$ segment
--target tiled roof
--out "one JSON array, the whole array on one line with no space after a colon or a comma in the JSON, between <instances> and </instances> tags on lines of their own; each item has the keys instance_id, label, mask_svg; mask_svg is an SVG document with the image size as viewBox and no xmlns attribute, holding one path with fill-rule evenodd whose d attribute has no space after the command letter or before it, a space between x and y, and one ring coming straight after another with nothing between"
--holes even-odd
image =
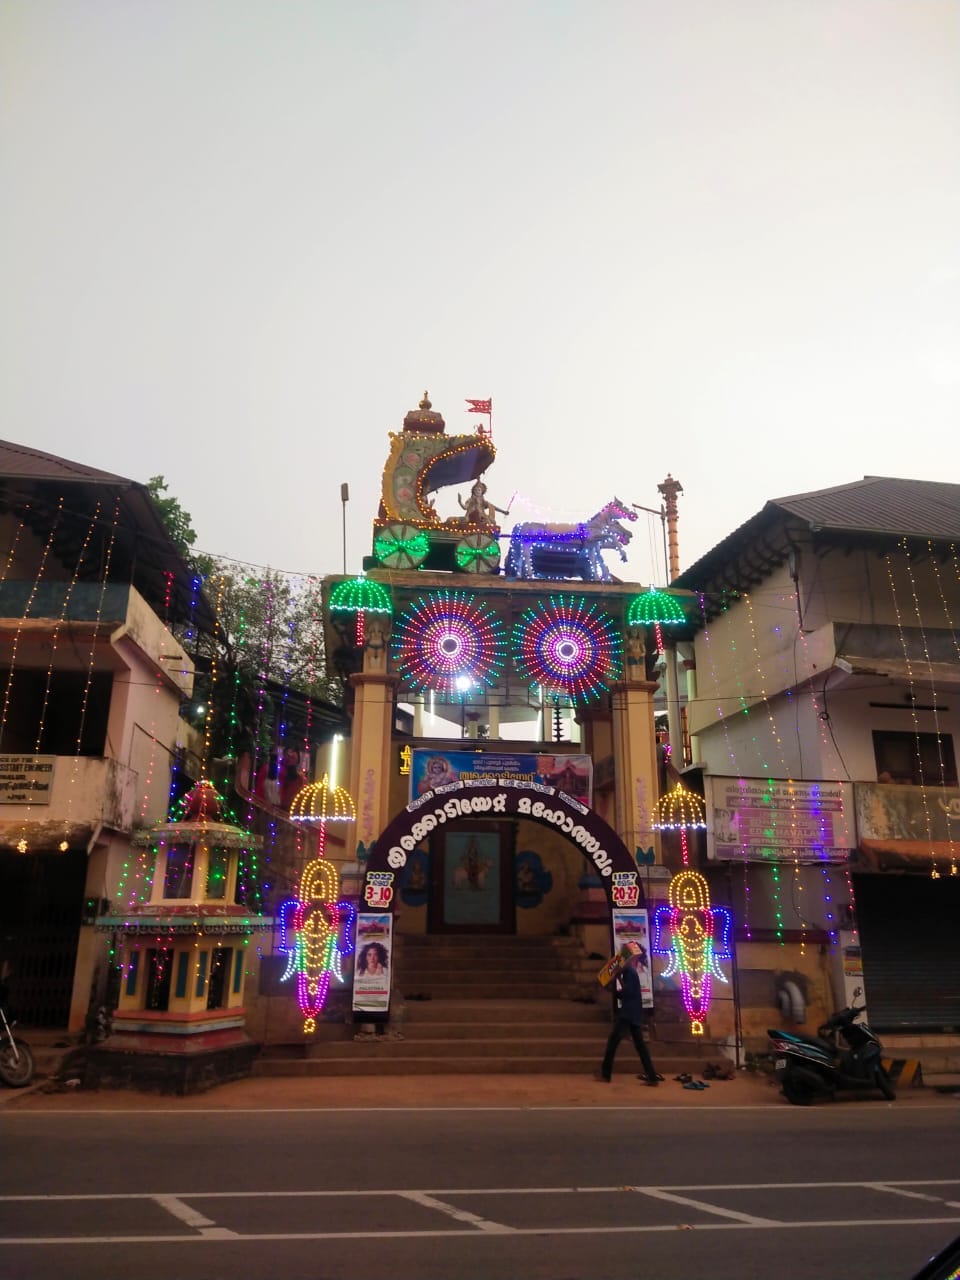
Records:
<instances>
[{"instance_id":1,"label":"tiled roof","mask_svg":"<svg viewBox=\"0 0 960 1280\"><path fill-rule=\"evenodd\" d=\"M722 583L727 589L744 589L750 580L759 581L786 557L790 542L787 530L805 526L819 545L834 544L894 545L900 538L960 544L960 484L943 481L926 481L868 476L860 481L767 501L761 510L729 534L676 579L673 585L687 589L713 591Z\"/></svg>"},{"instance_id":2,"label":"tiled roof","mask_svg":"<svg viewBox=\"0 0 960 1280\"><path fill-rule=\"evenodd\" d=\"M960 484L941 481L926 481L877 477L867 477L859 481L822 490L770 500L769 506L778 507L817 529L953 540L960 540Z\"/></svg>"},{"instance_id":3,"label":"tiled roof","mask_svg":"<svg viewBox=\"0 0 960 1280\"><path fill-rule=\"evenodd\" d=\"M166 528L145 484L9 441L0 441L0 511L12 511L43 539L52 538L51 548L55 557L85 580L97 580L109 571L111 581L129 581L162 616L168 612L174 621L193 620L201 630L212 632L216 623L208 601L194 590L193 575ZM109 536L106 540L88 542L88 534L98 520ZM81 565L78 559L82 546L88 548Z\"/></svg>"},{"instance_id":4,"label":"tiled roof","mask_svg":"<svg viewBox=\"0 0 960 1280\"><path fill-rule=\"evenodd\" d=\"M20 477L34 479L108 483L126 485L133 482L122 477L12 442L0 440L0 477Z\"/></svg>"}]
</instances>

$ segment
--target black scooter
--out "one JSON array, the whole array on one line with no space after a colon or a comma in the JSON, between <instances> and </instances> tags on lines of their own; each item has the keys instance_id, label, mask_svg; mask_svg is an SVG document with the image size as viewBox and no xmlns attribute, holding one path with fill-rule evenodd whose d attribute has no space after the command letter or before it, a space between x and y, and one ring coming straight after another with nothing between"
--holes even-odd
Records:
<instances>
[{"instance_id":1,"label":"black scooter","mask_svg":"<svg viewBox=\"0 0 960 1280\"><path fill-rule=\"evenodd\" d=\"M775 1070L786 1099L794 1105L810 1105L817 1097L833 1097L838 1090L878 1089L884 1098L891 1101L895 1099L895 1088L882 1063L883 1049L880 1040L867 1024L855 1021L864 1011L864 1006L853 1006L838 1011L821 1026L816 1037L781 1029L768 1029L767 1033L775 1056Z\"/></svg>"}]
</instances>

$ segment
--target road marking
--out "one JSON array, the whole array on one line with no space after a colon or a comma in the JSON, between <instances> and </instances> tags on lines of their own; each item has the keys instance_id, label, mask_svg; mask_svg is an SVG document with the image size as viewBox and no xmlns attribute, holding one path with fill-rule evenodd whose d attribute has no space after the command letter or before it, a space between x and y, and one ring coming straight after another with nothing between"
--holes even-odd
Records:
<instances>
[{"instance_id":1,"label":"road marking","mask_svg":"<svg viewBox=\"0 0 960 1280\"><path fill-rule=\"evenodd\" d=\"M129 1192L18 1194L0 1195L0 1202L70 1202L75 1201L164 1199L190 1201L202 1199L291 1198L422 1196L443 1198L468 1196L499 1195L521 1196L526 1195L593 1193L611 1194L626 1189L637 1189L620 1184L595 1186L477 1187L351 1189L347 1188L283 1190L270 1189L243 1191L220 1190L206 1191L191 1190L172 1193ZM660 1184L639 1189L679 1193L711 1191L791 1190L850 1188L880 1188L947 1187L960 1186L960 1178L914 1180L852 1181L782 1182L689 1184Z\"/></svg>"},{"instance_id":2,"label":"road marking","mask_svg":"<svg viewBox=\"0 0 960 1280\"><path fill-rule=\"evenodd\" d=\"M763 1227L782 1226L781 1222L767 1218L763 1218L729 1209L707 1204L698 1200L652 1187L636 1186L628 1186L627 1190L645 1195L651 1198L692 1208L702 1213L713 1214L752 1226Z\"/></svg>"},{"instance_id":3,"label":"road marking","mask_svg":"<svg viewBox=\"0 0 960 1280\"><path fill-rule=\"evenodd\" d=\"M236 1233L220 1226L191 1207L178 1197L171 1195L156 1195L148 1198L187 1225L195 1227L200 1231L201 1237L223 1239L236 1237Z\"/></svg>"},{"instance_id":4,"label":"road marking","mask_svg":"<svg viewBox=\"0 0 960 1280\"><path fill-rule=\"evenodd\" d=\"M876 1182L863 1184L866 1188L881 1192L885 1192L907 1198L934 1202L943 1203L943 1197L908 1190L901 1186L894 1185L887 1183Z\"/></svg>"},{"instance_id":5,"label":"road marking","mask_svg":"<svg viewBox=\"0 0 960 1280\"><path fill-rule=\"evenodd\" d=\"M489 1233L511 1234L513 1229L503 1224L488 1220L464 1210L458 1209L424 1192L404 1192L398 1193L402 1198L407 1199L431 1209L440 1211L459 1221L472 1223L480 1229Z\"/></svg>"},{"instance_id":6,"label":"road marking","mask_svg":"<svg viewBox=\"0 0 960 1280\"><path fill-rule=\"evenodd\" d=\"M3 1246L152 1244L189 1243L228 1243L345 1240L428 1239L479 1238L476 1229L449 1228L445 1230L404 1230L325 1232L261 1233L236 1234L226 1239L206 1234L172 1235L140 1235L40 1237L0 1237ZM786 1231L806 1229L863 1228L875 1229L878 1224L875 1217L864 1219L795 1221L752 1224L730 1221L699 1223L608 1226L510 1228L510 1236L633 1235L675 1232L681 1229L693 1231ZM895 1220L883 1223L884 1228L924 1225L960 1225L960 1218L935 1217Z\"/></svg>"}]
</instances>

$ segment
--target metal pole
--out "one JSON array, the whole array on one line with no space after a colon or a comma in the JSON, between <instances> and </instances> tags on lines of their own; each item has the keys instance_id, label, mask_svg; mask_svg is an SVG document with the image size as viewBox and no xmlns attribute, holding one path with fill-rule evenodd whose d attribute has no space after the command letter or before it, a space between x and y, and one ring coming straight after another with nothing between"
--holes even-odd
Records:
<instances>
[{"instance_id":1,"label":"metal pole","mask_svg":"<svg viewBox=\"0 0 960 1280\"><path fill-rule=\"evenodd\" d=\"M662 506L658 509L649 508L640 504L630 503L633 508L659 517L661 521L663 542L665 575L665 585L668 585L671 579L670 574L667 544L667 513L665 507Z\"/></svg>"},{"instance_id":2,"label":"metal pole","mask_svg":"<svg viewBox=\"0 0 960 1280\"><path fill-rule=\"evenodd\" d=\"M349 485L345 482L340 485L340 492L342 507L342 533L343 555L343 574L346 575L347 571L346 548L346 505L349 499Z\"/></svg>"},{"instance_id":3,"label":"metal pole","mask_svg":"<svg viewBox=\"0 0 960 1280\"><path fill-rule=\"evenodd\" d=\"M661 508L661 517L663 544L665 572L665 584L669 585L672 576L670 570L670 566L668 552L667 525L667 513L665 508Z\"/></svg>"}]
</instances>

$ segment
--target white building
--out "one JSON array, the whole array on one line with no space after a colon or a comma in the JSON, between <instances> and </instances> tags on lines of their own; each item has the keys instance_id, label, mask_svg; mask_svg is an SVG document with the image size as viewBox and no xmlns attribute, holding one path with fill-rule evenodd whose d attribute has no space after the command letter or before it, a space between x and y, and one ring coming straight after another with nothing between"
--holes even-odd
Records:
<instances>
[{"instance_id":1,"label":"white building","mask_svg":"<svg viewBox=\"0 0 960 1280\"><path fill-rule=\"evenodd\" d=\"M960 731L960 484L869 477L859 482L774 500L679 577L674 585L702 592L701 625L695 640L696 692L687 709L689 731L696 739L708 808L708 863L716 897L729 898L737 923L745 1032L760 1028L771 991L789 1016L787 990L811 1010L849 999L857 985L865 990L871 1024L880 1030L920 1032L960 1030L960 793L956 766Z\"/></svg>"}]
</instances>

